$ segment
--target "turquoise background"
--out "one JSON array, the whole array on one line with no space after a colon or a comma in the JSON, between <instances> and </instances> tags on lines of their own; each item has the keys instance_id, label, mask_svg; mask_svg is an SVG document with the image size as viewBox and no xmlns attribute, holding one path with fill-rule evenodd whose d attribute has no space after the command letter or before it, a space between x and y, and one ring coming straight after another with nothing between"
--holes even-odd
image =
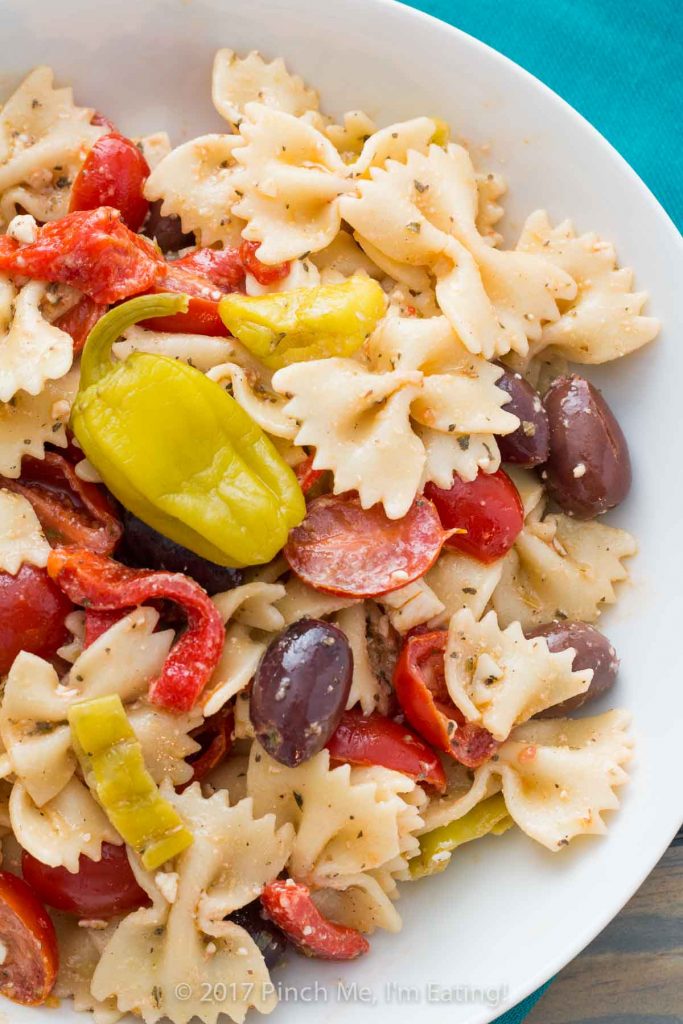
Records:
<instances>
[{"instance_id":1,"label":"turquoise background","mask_svg":"<svg viewBox=\"0 0 683 1024\"><path fill-rule=\"evenodd\" d=\"M498 50L542 80L590 121L615 147L643 179L678 226L683 228L683 0L496 0L413 0L410 5L452 24ZM546 986L500 1018L497 1024L520 1024L545 990Z\"/></svg>"},{"instance_id":2,"label":"turquoise background","mask_svg":"<svg viewBox=\"0 0 683 1024\"><path fill-rule=\"evenodd\" d=\"M677 0L487 0L414 0L409 4L454 25L495 48L535 75L572 105L606 137L645 181L680 229L683 225L683 2Z\"/></svg>"}]
</instances>

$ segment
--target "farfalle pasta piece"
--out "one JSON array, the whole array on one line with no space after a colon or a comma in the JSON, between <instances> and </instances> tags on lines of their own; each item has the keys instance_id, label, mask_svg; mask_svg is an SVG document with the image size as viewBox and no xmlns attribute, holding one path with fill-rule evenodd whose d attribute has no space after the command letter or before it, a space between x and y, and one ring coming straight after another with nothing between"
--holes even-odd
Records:
<instances>
[{"instance_id":1,"label":"farfalle pasta piece","mask_svg":"<svg viewBox=\"0 0 683 1024\"><path fill-rule=\"evenodd\" d=\"M628 532L596 521L579 521L560 513L547 515L541 520L538 506L504 559L501 579L492 596L492 604L503 627L514 621L519 621L525 629L559 618L595 622L604 604L613 604L617 599L615 584L628 579L628 572L622 560L635 554L637 547L635 540Z\"/></svg>"},{"instance_id":2,"label":"farfalle pasta piece","mask_svg":"<svg viewBox=\"0 0 683 1024\"><path fill-rule=\"evenodd\" d=\"M278 823L293 823L296 834L288 866L293 878L316 887L325 887L327 877L353 876L373 870L391 862L403 852L404 838L399 828L398 816L404 810L402 797L378 792L377 781L354 781L353 770L347 763L330 769L329 754L325 749L295 769L277 763L255 742L252 747L248 772L247 786L257 814L275 813ZM406 776L400 776L403 792L413 791L416 783Z\"/></svg>"},{"instance_id":3,"label":"farfalle pasta piece","mask_svg":"<svg viewBox=\"0 0 683 1024\"><path fill-rule=\"evenodd\" d=\"M342 117L340 124L329 124L324 127L324 132L340 153L346 163L352 163L354 159L358 157L367 141L377 130L377 126L373 119L366 113L360 110L353 110L345 113Z\"/></svg>"},{"instance_id":4,"label":"farfalle pasta piece","mask_svg":"<svg viewBox=\"0 0 683 1024\"><path fill-rule=\"evenodd\" d=\"M324 593L309 586L293 574L286 582L285 587L286 592L283 598L277 601L277 608L283 616L284 625L289 625L303 618L326 618L357 603L357 599L344 597L337 595Z\"/></svg>"},{"instance_id":5,"label":"farfalle pasta piece","mask_svg":"<svg viewBox=\"0 0 683 1024\"><path fill-rule=\"evenodd\" d=\"M183 231L187 233L194 232L200 245L207 246L219 241L227 245L239 244L243 225L233 212L233 207L238 198L234 183L234 150L240 143L240 136L212 133L189 141L176 148L154 168L145 185L145 196L152 201L162 200L162 215L175 215L180 218Z\"/></svg>"},{"instance_id":6,"label":"farfalle pasta piece","mask_svg":"<svg viewBox=\"0 0 683 1024\"><path fill-rule=\"evenodd\" d=\"M482 766L480 773L493 772L499 776L508 812L520 829L553 852L565 847L576 835L603 835L607 830L601 814L620 805L614 789L629 780L623 766L630 758L633 744L628 732L630 717L625 711L615 710L599 716L576 720L558 719L526 723L515 730L507 742L498 750L495 764Z\"/></svg>"},{"instance_id":7,"label":"farfalle pasta piece","mask_svg":"<svg viewBox=\"0 0 683 1024\"><path fill-rule=\"evenodd\" d=\"M261 243L256 254L263 263L273 264L323 249L331 243L340 228L339 196L355 187L342 160L332 143L314 127L290 114L251 102L247 107L233 156L238 165L231 177L234 189L241 195L233 207L234 214L248 222L242 236Z\"/></svg>"},{"instance_id":8,"label":"farfalle pasta piece","mask_svg":"<svg viewBox=\"0 0 683 1024\"><path fill-rule=\"evenodd\" d=\"M392 626L400 633L406 633L418 626L423 625L439 617L445 610L445 605L423 577L406 586L381 597L377 600L386 610Z\"/></svg>"},{"instance_id":9,"label":"farfalle pasta piece","mask_svg":"<svg viewBox=\"0 0 683 1024\"><path fill-rule=\"evenodd\" d=\"M282 411L300 424L294 439L297 444L316 447L315 468L333 470L335 493L357 489L364 508L381 501L390 518L404 516L426 476L448 487L455 467L461 468L466 478L473 479L480 468L496 469L500 458L492 432L508 433L516 429L519 420L503 408L507 396L495 386L501 370L467 351L458 341L445 317L423 320L387 315L365 345L366 366L353 359L334 358L290 365L273 375L273 390L290 398ZM473 461L465 458L470 448L480 456ZM480 439L487 456L476 447ZM444 435L438 443L432 434ZM427 430L427 444L421 439Z\"/></svg>"},{"instance_id":10,"label":"farfalle pasta piece","mask_svg":"<svg viewBox=\"0 0 683 1024\"><path fill-rule=\"evenodd\" d=\"M352 683L346 705L347 710L359 703L365 715L376 711L386 714L389 707L390 687L374 670L369 654L368 645L366 611L363 603L358 603L337 612L331 620L346 634L353 656L353 670Z\"/></svg>"},{"instance_id":11,"label":"farfalle pasta piece","mask_svg":"<svg viewBox=\"0 0 683 1024\"><path fill-rule=\"evenodd\" d=\"M479 233L488 244L498 246L502 241L502 236L495 230L495 226L505 214L499 199L507 192L507 185L504 179L500 174L490 172L476 174L476 180L478 195L478 205L476 217L476 226Z\"/></svg>"},{"instance_id":12,"label":"farfalle pasta piece","mask_svg":"<svg viewBox=\"0 0 683 1024\"><path fill-rule=\"evenodd\" d=\"M32 396L20 391L7 403L0 402L0 475L15 479L21 475L21 462L24 455L31 455L39 459L43 459L46 443L63 448L67 447L66 429L72 404L78 389L79 372L75 368L58 380L46 382L40 394Z\"/></svg>"},{"instance_id":13,"label":"farfalle pasta piece","mask_svg":"<svg viewBox=\"0 0 683 1024\"><path fill-rule=\"evenodd\" d=\"M350 173L355 177L363 175L372 167L382 167L388 160L404 162L411 151L422 153L426 153L437 130L437 124L433 119L424 116L392 124L376 131L365 140L357 159L349 167ZM329 128L327 132L329 138Z\"/></svg>"},{"instance_id":14,"label":"farfalle pasta piece","mask_svg":"<svg viewBox=\"0 0 683 1024\"><path fill-rule=\"evenodd\" d=\"M450 757L441 759L447 779L447 789L443 795L432 795L427 805L421 812L424 824L418 831L418 835L424 834L446 825L464 816L481 802L500 792L502 784L499 777L492 774L487 766L474 773Z\"/></svg>"},{"instance_id":15,"label":"farfalle pasta piece","mask_svg":"<svg viewBox=\"0 0 683 1024\"><path fill-rule=\"evenodd\" d=\"M577 236L571 222L567 220L553 227L545 211L538 210L527 219L517 246L518 251L529 253L542 253L545 258L572 276L578 287L576 298L565 306L559 319L544 326L540 338L532 349L536 353L550 346L575 363L598 364L627 355L653 340L661 326L656 318L641 315L648 298L647 292L633 292L633 270L618 267L614 246L592 232Z\"/></svg>"},{"instance_id":16,"label":"farfalle pasta piece","mask_svg":"<svg viewBox=\"0 0 683 1024\"><path fill-rule=\"evenodd\" d=\"M32 280L18 290L8 278L0 275L0 402L8 402L21 390L34 397L42 391L47 380L58 380L70 370L73 358L73 342L70 335L48 322L40 309L48 286L43 282Z\"/></svg>"},{"instance_id":17,"label":"farfalle pasta piece","mask_svg":"<svg viewBox=\"0 0 683 1024\"><path fill-rule=\"evenodd\" d=\"M224 362L209 371L208 376L226 389L255 422L272 436L285 439L294 439L298 430L295 420L285 412L286 401L267 387L262 381L259 375L231 362Z\"/></svg>"},{"instance_id":18,"label":"farfalle pasta piece","mask_svg":"<svg viewBox=\"0 0 683 1024\"><path fill-rule=\"evenodd\" d=\"M505 740L513 728L546 709L585 692L589 687L593 674L592 670L572 671L575 650L570 649L552 653L543 637L526 639L519 623L514 621L504 630L499 627L495 611L490 612L477 622L469 609L462 609L451 619L445 657L445 678L450 697L468 721L484 726L499 742Z\"/></svg>"},{"instance_id":19,"label":"farfalle pasta piece","mask_svg":"<svg viewBox=\"0 0 683 1024\"><path fill-rule=\"evenodd\" d=\"M488 358L513 350L526 355L529 340L540 337L542 323L559 319L557 300L574 298L576 286L570 275L538 255L494 249L479 233L476 226L479 198L475 173L466 150L452 144L445 149L432 145L426 155L410 151L405 164L389 160L384 167L370 170L370 180L358 181L357 196L345 196L339 201L343 217L361 237L393 259L414 266L428 267L436 276L436 295L440 306L467 349Z\"/></svg>"},{"instance_id":20,"label":"farfalle pasta piece","mask_svg":"<svg viewBox=\"0 0 683 1024\"><path fill-rule=\"evenodd\" d=\"M0 114L0 217L6 225L20 209L42 222L55 220L67 214L69 209L70 187L89 150L106 128L91 123L94 110L75 106L71 88L54 88L52 70L42 65L30 73L5 103Z\"/></svg>"},{"instance_id":21,"label":"farfalle pasta piece","mask_svg":"<svg viewBox=\"0 0 683 1024\"><path fill-rule=\"evenodd\" d=\"M180 360L202 371L206 372L230 359L234 359L237 347L242 348L235 340L204 335L160 332L147 329L134 325L123 332L121 339L113 344L112 351L118 359L125 360L132 352L144 352L157 355L163 355Z\"/></svg>"},{"instance_id":22,"label":"farfalle pasta piece","mask_svg":"<svg viewBox=\"0 0 683 1024\"><path fill-rule=\"evenodd\" d=\"M22 496L3 489L0 493L0 571L16 575L23 563L43 568L47 563L50 547L43 533L40 523L30 502Z\"/></svg>"},{"instance_id":23,"label":"farfalle pasta piece","mask_svg":"<svg viewBox=\"0 0 683 1024\"><path fill-rule=\"evenodd\" d=\"M193 767L184 760L200 750L200 745L191 737L191 732L199 727L204 719L200 708L185 714L174 714L142 700L126 707L127 716L142 750L145 766L156 783L160 784L166 777L175 786L188 782L193 776Z\"/></svg>"},{"instance_id":24,"label":"farfalle pasta piece","mask_svg":"<svg viewBox=\"0 0 683 1024\"><path fill-rule=\"evenodd\" d=\"M90 992L91 979L104 947L117 926L117 922L98 922L98 927L82 927L74 916L53 911L51 915L56 929L60 954L59 969L53 992L60 999L71 998L76 1012L92 1012L94 1024L116 1024L122 1016L113 999L102 1002L95 999Z\"/></svg>"},{"instance_id":25,"label":"farfalle pasta piece","mask_svg":"<svg viewBox=\"0 0 683 1024\"><path fill-rule=\"evenodd\" d=\"M100 859L102 842L118 844L121 839L103 811L82 782L74 776L54 797L39 807L32 799L25 786L15 781L10 797L9 806L12 829L22 847L43 863L53 867L62 866L72 872L77 872L81 853L95 861Z\"/></svg>"},{"instance_id":26,"label":"farfalle pasta piece","mask_svg":"<svg viewBox=\"0 0 683 1024\"><path fill-rule=\"evenodd\" d=\"M234 129L238 128L243 118L246 104L256 102L297 117L318 109L318 97L316 91L306 86L301 78L288 71L281 57L267 63L258 51L252 51L245 57L240 57L231 50L226 48L217 51L214 60L212 75L212 101L218 113L228 121Z\"/></svg>"},{"instance_id":27,"label":"farfalle pasta piece","mask_svg":"<svg viewBox=\"0 0 683 1024\"><path fill-rule=\"evenodd\" d=\"M430 624L435 628L449 622L453 615L463 608L469 609L476 620L481 618L501 577L503 569L503 560L487 564L455 550L444 548L435 564L426 575L424 580L443 605L443 610L432 618Z\"/></svg>"},{"instance_id":28,"label":"farfalle pasta piece","mask_svg":"<svg viewBox=\"0 0 683 1024\"><path fill-rule=\"evenodd\" d=\"M62 682L51 664L29 653L21 652L15 660L8 675L0 708L0 734L15 774L39 807L57 795L74 775L75 763L67 719L69 709L79 701L115 693L127 704L145 695L150 681L160 674L173 639L172 631L154 633L160 615L152 609L143 607L132 612L113 626L81 654Z\"/></svg>"},{"instance_id":29,"label":"farfalle pasta piece","mask_svg":"<svg viewBox=\"0 0 683 1024\"><path fill-rule=\"evenodd\" d=\"M245 798L232 808L224 791L204 799L197 784L178 795L167 785L162 788L163 795L174 805L195 837L192 845L173 862L178 884L173 902L169 904L155 880L133 863L138 879L153 900L153 906L136 911L123 919L106 945L93 976L91 991L99 1001L114 998L121 1012L134 1010L148 1024L167 1016L176 1024L185 1024L195 1017L206 1024L215 1024L223 1012L239 1024L251 1005L263 1013L273 1009L277 1001L262 954L248 932L225 917L257 898L264 885L277 877L289 855L292 839L291 825L276 828L275 816L254 817L251 800ZM202 992L214 992L221 984L225 999L202 1000Z\"/></svg>"},{"instance_id":30,"label":"farfalle pasta piece","mask_svg":"<svg viewBox=\"0 0 683 1024\"><path fill-rule=\"evenodd\" d=\"M284 619L276 604L285 594L285 586L276 583L252 582L215 596L213 600L226 624L226 635L222 655L201 697L202 708L206 716L213 714L248 685L268 644L263 635L284 628Z\"/></svg>"}]
</instances>

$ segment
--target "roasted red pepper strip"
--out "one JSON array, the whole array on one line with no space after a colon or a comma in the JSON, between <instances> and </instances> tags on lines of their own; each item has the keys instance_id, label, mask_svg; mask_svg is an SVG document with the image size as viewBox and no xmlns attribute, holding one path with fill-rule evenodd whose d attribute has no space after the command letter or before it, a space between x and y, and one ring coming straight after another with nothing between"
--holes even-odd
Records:
<instances>
[{"instance_id":1,"label":"roasted red pepper strip","mask_svg":"<svg viewBox=\"0 0 683 1024\"><path fill-rule=\"evenodd\" d=\"M55 321L55 326L71 335L74 345L74 354L79 353L83 349L89 333L107 309L106 305L96 303L88 295L83 295L79 301L70 309Z\"/></svg>"},{"instance_id":2,"label":"roasted red pepper strip","mask_svg":"<svg viewBox=\"0 0 683 1024\"><path fill-rule=\"evenodd\" d=\"M86 608L85 613L85 622L84 649L90 647L97 639L111 628L114 624L122 619L132 609L128 608L117 610L98 610L91 608Z\"/></svg>"},{"instance_id":3,"label":"roasted red pepper strip","mask_svg":"<svg viewBox=\"0 0 683 1024\"><path fill-rule=\"evenodd\" d=\"M192 708L214 670L223 650L225 631L221 617L204 590L183 574L129 569L112 560L83 549L59 548L51 552L48 561L48 574L75 603L98 611L133 607L153 599L168 599L181 605L187 617L187 628L169 654L160 677L150 684L149 698L153 703L175 712L187 712Z\"/></svg>"},{"instance_id":4,"label":"roasted red pepper strip","mask_svg":"<svg viewBox=\"0 0 683 1024\"><path fill-rule=\"evenodd\" d=\"M200 727L191 734L194 740L200 744L201 750L186 759L193 769L193 775L189 781L178 788L181 792L194 782L201 781L216 767L224 760L232 745L234 725L234 714L231 707L227 706L205 720Z\"/></svg>"},{"instance_id":5,"label":"roasted red pepper strip","mask_svg":"<svg viewBox=\"0 0 683 1024\"><path fill-rule=\"evenodd\" d=\"M296 883L291 879L280 879L266 885L261 895L261 903L266 916L276 924L299 950L310 957L331 960L351 960L367 952L370 948L367 939L356 929L331 922L320 913L312 899L308 887Z\"/></svg>"},{"instance_id":6,"label":"roasted red pepper strip","mask_svg":"<svg viewBox=\"0 0 683 1024\"><path fill-rule=\"evenodd\" d=\"M313 469L313 462L314 456L310 455L295 467L295 473L302 491L306 495L324 474L324 470L317 470Z\"/></svg>"},{"instance_id":7,"label":"roasted red pepper strip","mask_svg":"<svg viewBox=\"0 0 683 1024\"><path fill-rule=\"evenodd\" d=\"M32 505L49 542L54 545L74 544L100 554L111 554L122 536L122 527L115 513L113 504L107 493L98 485L83 481L77 476L71 463L60 454L47 451L43 460L28 456L23 457L21 475L17 480L0 477L0 487L22 494Z\"/></svg>"},{"instance_id":8,"label":"roasted red pepper strip","mask_svg":"<svg viewBox=\"0 0 683 1024\"><path fill-rule=\"evenodd\" d=\"M0 271L26 276L45 281L69 284L90 296L96 303L109 304L149 290L165 272L166 263L151 241L130 231L123 223L119 211L109 207L100 207L96 210L75 212L39 228L36 242L23 246L7 235L0 238Z\"/></svg>"},{"instance_id":9,"label":"roasted red pepper strip","mask_svg":"<svg viewBox=\"0 0 683 1024\"><path fill-rule=\"evenodd\" d=\"M331 759L358 765L379 765L405 774L420 782L425 782L441 792L446 790L446 776L440 761L434 752L414 731L376 712L365 717L359 709L352 709L345 712L339 725L327 744Z\"/></svg>"},{"instance_id":10,"label":"roasted red pepper strip","mask_svg":"<svg viewBox=\"0 0 683 1024\"><path fill-rule=\"evenodd\" d=\"M240 246L239 255L243 266L263 287L284 280L290 272L291 263L287 262L271 265L263 264L256 256L256 252L262 243L244 240Z\"/></svg>"},{"instance_id":11,"label":"roasted red pepper strip","mask_svg":"<svg viewBox=\"0 0 683 1024\"><path fill-rule=\"evenodd\" d=\"M414 635L406 639L394 672L394 689L409 723L434 747L445 752L461 763L472 768L478 767L494 754L499 745L487 730L475 724L466 722L463 715L451 700L445 681L444 658L447 640L447 630Z\"/></svg>"}]
</instances>

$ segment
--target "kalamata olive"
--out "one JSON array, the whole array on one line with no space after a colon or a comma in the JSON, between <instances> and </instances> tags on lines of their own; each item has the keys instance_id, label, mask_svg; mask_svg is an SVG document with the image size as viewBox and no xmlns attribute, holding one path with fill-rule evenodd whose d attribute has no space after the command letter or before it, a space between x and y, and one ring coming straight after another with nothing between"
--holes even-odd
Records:
<instances>
[{"instance_id":1,"label":"kalamata olive","mask_svg":"<svg viewBox=\"0 0 683 1024\"><path fill-rule=\"evenodd\" d=\"M519 373L504 368L504 372L497 382L497 386L510 396L510 401L504 407L505 411L513 414L519 418L521 424L513 433L498 437L498 444L503 461L529 468L543 463L547 460L549 452L549 432L548 419L539 394Z\"/></svg>"},{"instance_id":2,"label":"kalamata olive","mask_svg":"<svg viewBox=\"0 0 683 1024\"><path fill-rule=\"evenodd\" d=\"M611 410L598 390L586 380L576 375L557 378L545 395L544 403L550 425L550 452L544 475L550 494L565 512L583 519L590 519L619 504L625 497L631 485L631 466L627 442Z\"/></svg>"},{"instance_id":3,"label":"kalamata olive","mask_svg":"<svg viewBox=\"0 0 683 1024\"><path fill-rule=\"evenodd\" d=\"M162 201L157 201L150 204L149 212L142 230L146 236L156 240L163 253L176 252L181 249L195 244L195 237L193 233L187 234L183 233L180 219L176 216L162 216L161 211Z\"/></svg>"},{"instance_id":4,"label":"kalamata olive","mask_svg":"<svg viewBox=\"0 0 683 1024\"><path fill-rule=\"evenodd\" d=\"M176 543L156 531L125 509L123 513L124 533L124 548L122 556L126 562L137 567L183 573L191 577L211 595L228 590L240 585L242 578L242 570L223 567L207 560Z\"/></svg>"},{"instance_id":5,"label":"kalamata olive","mask_svg":"<svg viewBox=\"0 0 683 1024\"><path fill-rule=\"evenodd\" d=\"M258 667L252 689L250 705L250 716L257 738L272 757L290 767L295 767L323 749L339 723L347 701L353 675L353 656L345 634L330 623L313 619L304 619L290 626L270 643Z\"/></svg>"},{"instance_id":6,"label":"kalamata olive","mask_svg":"<svg viewBox=\"0 0 683 1024\"><path fill-rule=\"evenodd\" d=\"M544 711L536 717L550 718L561 717L598 698L614 685L619 667L619 661L614 648L606 636L594 627L584 622L565 620L545 624L526 632L527 637L545 637L550 651L557 652L572 648L576 651L572 666L574 671L593 669L593 678L587 691Z\"/></svg>"},{"instance_id":7,"label":"kalamata olive","mask_svg":"<svg viewBox=\"0 0 683 1024\"><path fill-rule=\"evenodd\" d=\"M260 900L255 900L229 915L229 920L244 928L255 942L264 958L267 967L270 971L281 962L286 952L288 943L284 934L275 924L262 915Z\"/></svg>"}]
</instances>

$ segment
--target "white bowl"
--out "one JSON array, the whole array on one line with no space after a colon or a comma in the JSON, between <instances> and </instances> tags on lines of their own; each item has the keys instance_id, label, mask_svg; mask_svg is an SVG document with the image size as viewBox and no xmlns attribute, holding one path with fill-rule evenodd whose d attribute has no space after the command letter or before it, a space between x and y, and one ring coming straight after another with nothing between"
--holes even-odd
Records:
<instances>
[{"instance_id":1,"label":"white bowl","mask_svg":"<svg viewBox=\"0 0 683 1024\"><path fill-rule=\"evenodd\" d=\"M370 955L354 964L336 965L294 958L274 979L296 987L274 1013L280 1024L371 1023L390 1013L392 1023L486 1024L560 970L609 922L652 869L683 819L680 755L683 702L680 667L683 569L681 455L683 332L679 297L683 270L683 245L674 227L645 186L594 129L550 91L511 62L459 31L388 0L76 0L3 0L3 92L38 62L53 65L61 82L74 84L78 99L108 114L129 134L168 128L175 142L221 126L210 102L210 65L217 46L284 56L290 66L321 90L325 108L334 113L361 107L382 121L427 113L447 119L457 133L479 143L491 143L491 162L509 178L508 232L513 239L526 213L539 206L616 242L622 263L636 268L638 285L651 291L650 310L665 323L661 338L639 354L606 367L596 374L631 443L635 481L631 496L612 520L629 527L640 539L640 554L633 564L633 583L622 590L620 605L601 622L623 658L619 684L611 700L632 710L638 743L632 782L624 791L622 811L610 814L607 838L577 840L569 850L553 856L520 834L478 842L458 853L446 873L405 888L400 904L405 926L399 935L375 935ZM83 1021L66 1006L50 1011L3 1007L13 1021ZM430 999L429 985L453 991L453 1003ZM346 1002L337 980L358 986ZM405 1000L384 989L391 985L406 987Z\"/></svg>"}]
</instances>

